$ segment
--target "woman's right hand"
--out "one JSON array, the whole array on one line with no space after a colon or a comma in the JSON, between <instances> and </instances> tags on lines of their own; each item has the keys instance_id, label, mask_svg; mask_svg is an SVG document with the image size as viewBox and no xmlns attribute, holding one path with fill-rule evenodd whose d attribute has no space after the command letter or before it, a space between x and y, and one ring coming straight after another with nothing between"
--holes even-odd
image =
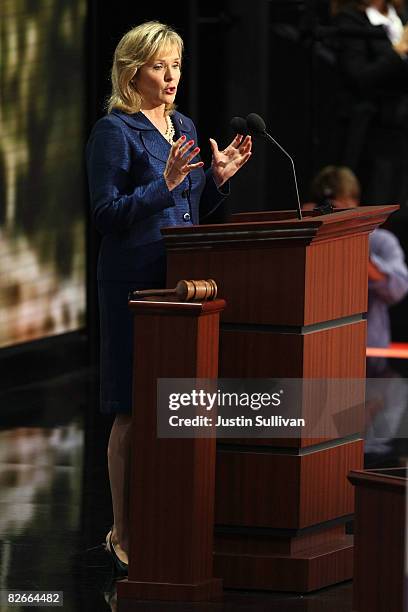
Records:
<instances>
[{"instance_id":1,"label":"woman's right hand","mask_svg":"<svg viewBox=\"0 0 408 612\"><path fill-rule=\"evenodd\" d=\"M195 147L191 152L190 149L195 144L193 140L185 142L186 138L183 134L172 146L167 161L164 173L164 177L169 190L171 191L180 184L191 171L204 165L202 161L192 164L189 163L200 151L199 147Z\"/></svg>"}]
</instances>

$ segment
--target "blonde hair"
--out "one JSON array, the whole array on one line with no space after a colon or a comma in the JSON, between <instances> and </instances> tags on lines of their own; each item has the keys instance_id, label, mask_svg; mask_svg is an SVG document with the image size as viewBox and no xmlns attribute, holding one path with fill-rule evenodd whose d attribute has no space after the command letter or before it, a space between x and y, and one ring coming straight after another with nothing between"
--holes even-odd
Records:
<instances>
[{"instance_id":1,"label":"blonde hair","mask_svg":"<svg viewBox=\"0 0 408 612\"><path fill-rule=\"evenodd\" d=\"M180 36L169 26L156 21L149 21L133 28L122 37L115 50L111 74L112 91L107 103L107 109L109 113L114 109L118 109L129 114L139 112L141 107L141 97L132 82L139 68L158 55L161 50L174 46L178 47L181 59L183 48L183 42ZM165 111L169 112L175 108L174 104L168 104Z\"/></svg>"},{"instance_id":2,"label":"blonde hair","mask_svg":"<svg viewBox=\"0 0 408 612\"><path fill-rule=\"evenodd\" d=\"M349 197L359 200L361 191L360 184L356 176L351 169L345 166L337 166L331 165L323 168L314 179L311 186L311 194L313 201L319 201L328 195L337 199Z\"/></svg>"}]
</instances>

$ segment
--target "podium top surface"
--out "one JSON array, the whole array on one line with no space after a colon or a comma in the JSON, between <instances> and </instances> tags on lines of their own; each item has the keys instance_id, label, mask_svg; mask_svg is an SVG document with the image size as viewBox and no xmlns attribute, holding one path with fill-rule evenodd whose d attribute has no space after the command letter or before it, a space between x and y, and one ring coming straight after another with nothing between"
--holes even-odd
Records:
<instances>
[{"instance_id":1,"label":"podium top surface","mask_svg":"<svg viewBox=\"0 0 408 612\"><path fill-rule=\"evenodd\" d=\"M150 314L194 316L198 316L220 312L225 309L226 303L224 299L206 300L194 300L188 301L182 300L176 296L156 296L136 298L129 297L128 306L133 313L142 314Z\"/></svg>"},{"instance_id":2,"label":"podium top surface","mask_svg":"<svg viewBox=\"0 0 408 612\"><path fill-rule=\"evenodd\" d=\"M293 241L299 243L308 244L336 238L347 235L369 233L385 222L392 213L399 209L399 205L387 205L385 206L365 206L352 209L339 209L330 214L322 215L317 215L312 211L305 211L302 221L297 218L297 211L269 211L237 214L231 217L231 222L220 224L204 224L192 226L180 226L165 228L161 230L167 246L171 248L187 247L190 241L195 246L226 245L232 243L247 243L253 241L271 242L276 241Z\"/></svg>"},{"instance_id":3,"label":"podium top surface","mask_svg":"<svg viewBox=\"0 0 408 612\"><path fill-rule=\"evenodd\" d=\"M393 468L380 468L361 470L352 470L349 475L348 478L352 484L393 489L394 490L399 489L402 493L407 489L408 479L408 471L406 467L395 467Z\"/></svg>"}]
</instances>

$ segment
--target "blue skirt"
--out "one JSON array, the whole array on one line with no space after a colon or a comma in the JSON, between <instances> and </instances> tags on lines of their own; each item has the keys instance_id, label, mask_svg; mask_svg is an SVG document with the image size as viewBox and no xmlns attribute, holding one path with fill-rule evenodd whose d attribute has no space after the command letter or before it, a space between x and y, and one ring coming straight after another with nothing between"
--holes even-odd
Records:
<instances>
[{"instance_id":1,"label":"blue skirt","mask_svg":"<svg viewBox=\"0 0 408 612\"><path fill-rule=\"evenodd\" d=\"M119 413L132 414L132 389L133 367L138 365L133 363L133 316L128 307L128 294L134 289L165 288L166 259L164 245L160 242L128 250L129 266L126 273L122 265L117 272L119 280L109 280L112 276L112 259L104 267L104 257L99 257L98 268L98 289L100 324L100 409L102 413L109 414ZM109 281L103 278L108 275ZM131 280L122 278L128 276ZM107 274L108 265L110 269Z\"/></svg>"}]
</instances>

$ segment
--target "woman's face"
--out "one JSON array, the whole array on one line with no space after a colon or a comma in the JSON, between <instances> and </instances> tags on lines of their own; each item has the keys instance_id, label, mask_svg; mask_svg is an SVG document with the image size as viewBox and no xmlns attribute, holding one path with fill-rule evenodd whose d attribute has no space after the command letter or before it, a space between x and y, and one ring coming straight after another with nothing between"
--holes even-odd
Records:
<instances>
[{"instance_id":1,"label":"woman's face","mask_svg":"<svg viewBox=\"0 0 408 612\"><path fill-rule=\"evenodd\" d=\"M167 104L173 103L177 92L177 88L180 78L181 60L178 46L174 46L163 50L154 58L144 65L139 68L133 81L139 94L142 96L142 109L147 110Z\"/></svg>"}]
</instances>

